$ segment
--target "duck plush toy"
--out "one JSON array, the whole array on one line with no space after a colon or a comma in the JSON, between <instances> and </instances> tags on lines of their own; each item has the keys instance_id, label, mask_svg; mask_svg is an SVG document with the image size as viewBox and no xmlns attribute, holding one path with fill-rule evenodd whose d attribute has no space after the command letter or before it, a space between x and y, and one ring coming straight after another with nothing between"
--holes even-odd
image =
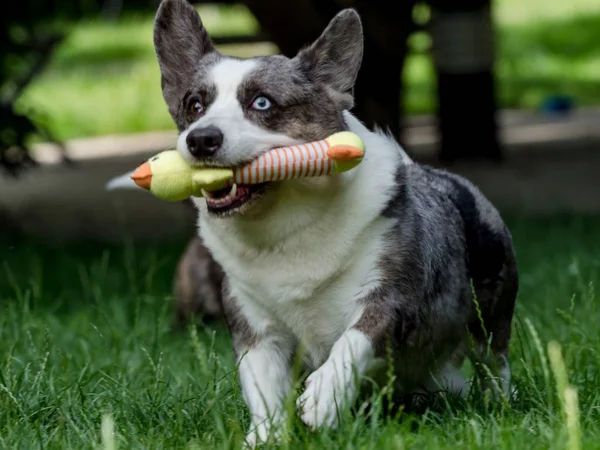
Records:
<instances>
[{"instance_id":1,"label":"duck plush toy","mask_svg":"<svg viewBox=\"0 0 600 450\"><path fill-rule=\"evenodd\" d=\"M202 191L218 191L234 184L247 185L305 177L321 176L348 171L360 163L364 155L364 144L358 135L344 130L323 140L292 146L275 148L264 153L247 165L234 168L211 168L191 165L175 150L168 150L158 154L137 168L131 177L137 185L148 190L158 198L169 201L180 201L193 196L198 197L202 196Z\"/></svg>"}]
</instances>

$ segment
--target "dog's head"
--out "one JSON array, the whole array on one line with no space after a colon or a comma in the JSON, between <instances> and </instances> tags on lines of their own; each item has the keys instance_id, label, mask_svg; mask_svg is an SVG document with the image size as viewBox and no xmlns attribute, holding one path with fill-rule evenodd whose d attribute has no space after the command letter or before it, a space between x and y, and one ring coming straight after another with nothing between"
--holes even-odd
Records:
<instances>
[{"instance_id":1,"label":"dog's head","mask_svg":"<svg viewBox=\"0 0 600 450\"><path fill-rule=\"evenodd\" d=\"M154 31L154 42L160 68L163 94L171 114L179 130L178 149L190 163L231 167L249 162L261 153L275 147L322 139L346 128L342 113L353 106L352 90L361 64L363 48L362 26L358 14L352 9L342 10L331 22L319 38L291 59L280 55L242 59L224 56L217 52L195 9L185 0L163 0L157 14ZM206 197L209 211L216 214L228 214L243 210L250 200L258 198L267 186L239 186L233 191L211 193Z\"/></svg>"}]
</instances>

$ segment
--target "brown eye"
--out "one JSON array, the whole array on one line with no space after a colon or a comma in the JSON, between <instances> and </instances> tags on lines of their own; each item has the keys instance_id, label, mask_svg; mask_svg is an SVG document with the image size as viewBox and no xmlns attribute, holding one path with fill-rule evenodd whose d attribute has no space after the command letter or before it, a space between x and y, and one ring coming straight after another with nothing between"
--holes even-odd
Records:
<instances>
[{"instance_id":1,"label":"brown eye","mask_svg":"<svg viewBox=\"0 0 600 450\"><path fill-rule=\"evenodd\" d=\"M204 111L204 107L200 101L199 100L195 100L190 103L189 112L194 115L198 115L200 114Z\"/></svg>"}]
</instances>

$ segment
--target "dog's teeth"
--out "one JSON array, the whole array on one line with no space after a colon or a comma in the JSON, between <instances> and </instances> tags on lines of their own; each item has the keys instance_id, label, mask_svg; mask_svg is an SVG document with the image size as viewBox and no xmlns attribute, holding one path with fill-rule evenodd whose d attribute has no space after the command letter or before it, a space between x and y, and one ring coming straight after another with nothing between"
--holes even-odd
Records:
<instances>
[{"instance_id":1,"label":"dog's teeth","mask_svg":"<svg viewBox=\"0 0 600 450\"><path fill-rule=\"evenodd\" d=\"M215 195L203 189L201 192L203 196L206 200L208 205L214 207L218 207L227 206L231 204L236 200L237 196L237 191L238 189L237 184L233 184L229 192L225 196L221 197L215 197Z\"/></svg>"}]
</instances>

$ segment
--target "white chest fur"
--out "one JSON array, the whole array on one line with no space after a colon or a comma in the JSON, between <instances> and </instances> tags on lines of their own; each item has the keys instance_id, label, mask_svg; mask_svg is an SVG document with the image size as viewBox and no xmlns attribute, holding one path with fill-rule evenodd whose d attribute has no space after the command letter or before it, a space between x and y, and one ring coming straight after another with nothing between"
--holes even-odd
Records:
<instances>
[{"instance_id":1,"label":"white chest fur","mask_svg":"<svg viewBox=\"0 0 600 450\"><path fill-rule=\"evenodd\" d=\"M397 165L401 162L402 151L383 135L369 132L354 119L350 117L351 129L361 135L367 146L367 154L360 166L335 180L287 182L276 191L280 198L264 217L250 221L234 218L218 219L207 215L204 200L198 200L201 236L215 258L225 269L231 290L251 328L258 333L270 329L290 335L303 343L307 352L307 361L313 365L321 364L340 335L359 319L363 308L362 299L368 292L377 287L380 279L379 265L386 238L392 223L380 214L389 197Z\"/></svg>"},{"instance_id":2,"label":"white chest fur","mask_svg":"<svg viewBox=\"0 0 600 450\"><path fill-rule=\"evenodd\" d=\"M219 255L228 277L232 294L236 297L244 315L253 329L258 332L271 328L281 333L289 334L303 343L307 352L307 361L316 366L320 365L339 336L360 318L363 307L362 300L367 293L376 288L379 282L379 263L387 221L379 219L366 228L361 235L351 240L352 247L340 245L334 241L327 245L321 242L306 245L300 252L266 252L248 257L235 258L213 245L212 252Z\"/></svg>"}]
</instances>

